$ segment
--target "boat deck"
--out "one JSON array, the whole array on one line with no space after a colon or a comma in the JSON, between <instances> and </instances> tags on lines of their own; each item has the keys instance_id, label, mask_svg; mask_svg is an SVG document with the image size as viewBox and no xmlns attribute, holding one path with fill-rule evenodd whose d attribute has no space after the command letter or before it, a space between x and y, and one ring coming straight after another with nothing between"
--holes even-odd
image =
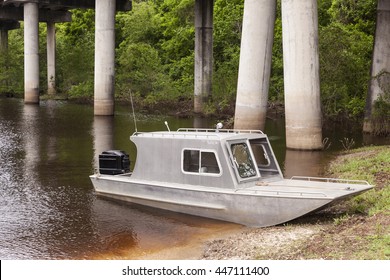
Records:
<instances>
[{"instance_id":1,"label":"boat deck","mask_svg":"<svg viewBox=\"0 0 390 280\"><path fill-rule=\"evenodd\" d=\"M353 195L372 188L372 187L367 181L355 180L348 180L327 178L305 177L299 177L297 176L290 179L286 179L270 182L258 181L255 186L239 190L240 193L248 193L262 195L260 194L267 195L265 194L280 196L311 197L335 198Z\"/></svg>"}]
</instances>

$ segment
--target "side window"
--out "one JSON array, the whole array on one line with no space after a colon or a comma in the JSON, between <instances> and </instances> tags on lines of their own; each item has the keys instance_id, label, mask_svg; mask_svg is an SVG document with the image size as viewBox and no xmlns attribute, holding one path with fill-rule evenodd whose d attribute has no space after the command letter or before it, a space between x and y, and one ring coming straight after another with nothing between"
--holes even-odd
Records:
<instances>
[{"instance_id":1,"label":"side window","mask_svg":"<svg viewBox=\"0 0 390 280\"><path fill-rule=\"evenodd\" d=\"M183 171L185 172L207 174L220 174L220 169L216 155L214 152L195 150L183 150Z\"/></svg>"},{"instance_id":2,"label":"side window","mask_svg":"<svg viewBox=\"0 0 390 280\"><path fill-rule=\"evenodd\" d=\"M250 141L250 145L255 159L257 164L257 167L262 177L278 175L281 175L279 167L275 159L274 155L270 146L266 139L254 139Z\"/></svg>"},{"instance_id":3,"label":"side window","mask_svg":"<svg viewBox=\"0 0 390 280\"><path fill-rule=\"evenodd\" d=\"M202 150L201 155L201 165L200 172L203 173L208 173L219 174L220 172L220 170L217 159L216 158L215 153L211 152L203 152Z\"/></svg>"},{"instance_id":4,"label":"side window","mask_svg":"<svg viewBox=\"0 0 390 280\"><path fill-rule=\"evenodd\" d=\"M257 175L253 160L250 153L249 149L246 143L238 143L236 144L232 144L231 147L232 154L234 163L235 163L238 173L241 178L247 178L252 177Z\"/></svg>"},{"instance_id":5,"label":"side window","mask_svg":"<svg viewBox=\"0 0 390 280\"><path fill-rule=\"evenodd\" d=\"M196 150L184 150L183 163L183 170L186 172L199 172L199 157L200 151Z\"/></svg>"},{"instance_id":6,"label":"side window","mask_svg":"<svg viewBox=\"0 0 390 280\"><path fill-rule=\"evenodd\" d=\"M270 159L264 145L262 144L252 144L251 147L256 161L259 166L266 167L270 166Z\"/></svg>"}]
</instances>

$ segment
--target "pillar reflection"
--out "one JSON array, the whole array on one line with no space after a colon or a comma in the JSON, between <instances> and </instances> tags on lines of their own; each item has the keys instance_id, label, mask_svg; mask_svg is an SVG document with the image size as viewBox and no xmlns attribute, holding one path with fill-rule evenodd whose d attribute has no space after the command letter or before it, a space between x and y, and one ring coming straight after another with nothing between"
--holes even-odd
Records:
<instances>
[{"instance_id":1,"label":"pillar reflection","mask_svg":"<svg viewBox=\"0 0 390 280\"><path fill-rule=\"evenodd\" d=\"M313 176L315 177L320 175L322 171L321 161L323 157L323 151L311 151L293 150L287 149L286 154L284 168L284 178L290 178L293 176Z\"/></svg>"},{"instance_id":2,"label":"pillar reflection","mask_svg":"<svg viewBox=\"0 0 390 280\"><path fill-rule=\"evenodd\" d=\"M106 150L114 149L114 116L94 116L93 127L94 151L94 156L93 165L95 169L97 169L99 160L99 154Z\"/></svg>"}]
</instances>

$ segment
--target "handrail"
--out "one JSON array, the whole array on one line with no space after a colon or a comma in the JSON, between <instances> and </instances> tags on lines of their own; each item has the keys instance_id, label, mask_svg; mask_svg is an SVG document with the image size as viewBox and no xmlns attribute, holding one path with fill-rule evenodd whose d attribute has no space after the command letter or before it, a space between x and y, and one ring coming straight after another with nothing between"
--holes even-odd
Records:
<instances>
[{"instance_id":1,"label":"handrail","mask_svg":"<svg viewBox=\"0 0 390 280\"><path fill-rule=\"evenodd\" d=\"M337 183L356 184L362 184L371 185L367 182L369 181L361 180L351 180L347 179L329 178L314 177L302 176L295 176L291 177L291 180L303 180L310 181L329 182Z\"/></svg>"},{"instance_id":2,"label":"handrail","mask_svg":"<svg viewBox=\"0 0 390 280\"><path fill-rule=\"evenodd\" d=\"M286 195L290 195L295 197L300 196L312 196L325 197L329 197L323 192L313 192L295 191L277 190L257 189L252 189L240 188L235 190L236 194L238 192L246 193L245 192L249 193L253 193L257 194L262 193L272 193L275 195L279 196Z\"/></svg>"},{"instance_id":3,"label":"handrail","mask_svg":"<svg viewBox=\"0 0 390 280\"><path fill-rule=\"evenodd\" d=\"M255 133L264 134L263 131L259 130L250 130L232 129L216 129L198 128L180 128L176 131L181 132L212 132L231 133Z\"/></svg>"},{"instance_id":4,"label":"handrail","mask_svg":"<svg viewBox=\"0 0 390 280\"><path fill-rule=\"evenodd\" d=\"M134 136L138 136L145 135L150 136L148 135L154 136L158 136L162 138L166 137L177 138L181 137L185 138L189 138L194 139L192 138L199 139L218 139L218 136L214 134L193 135L185 134L184 132L180 133L174 132L157 131L155 131L157 132L135 132L131 135Z\"/></svg>"}]
</instances>

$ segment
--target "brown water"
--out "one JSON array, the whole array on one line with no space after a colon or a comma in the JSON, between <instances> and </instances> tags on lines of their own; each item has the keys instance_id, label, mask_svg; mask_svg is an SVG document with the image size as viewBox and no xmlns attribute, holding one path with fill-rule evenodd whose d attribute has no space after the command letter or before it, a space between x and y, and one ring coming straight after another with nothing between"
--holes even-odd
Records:
<instances>
[{"instance_id":1,"label":"brown water","mask_svg":"<svg viewBox=\"0 0 390 280\"><path fill-rule=\"evenodd\" d=\"M129 106L117 106L115 117L93 117L93 107L86 105L77 105L59 101L42 101L40 106L26 105L20 99L0 99L0 259L75 259L136 258L177 247L184 247L198 240L204 240L211 236L217 236L240 227L233 224L158 210L101 199L94 195L92 185L88 177L96 167L96 157L102 151L108 149L121 149L129 152L134 163L135 157L135 148L128 139L134 131L134 125ZM284 144L284 125L282 121L269 121L265 132L269 135L276 154L287 177L293 175L319 175L328 157L326 152L308 152L286 151ZM195 119L178 119L170 117L137 115L137 124L139 131L165 130L164 120L168 121L171 129L175 130L180 127L194 127ZM335 145L330 147L336 150L342 145L336 146L338 140L354 131L350 130L343 134L331 135ZM355 133L356 146L362 145L365 139ZM204 127L211 127L216 120L202 120Z\"/></svg>"}]
</instances>

